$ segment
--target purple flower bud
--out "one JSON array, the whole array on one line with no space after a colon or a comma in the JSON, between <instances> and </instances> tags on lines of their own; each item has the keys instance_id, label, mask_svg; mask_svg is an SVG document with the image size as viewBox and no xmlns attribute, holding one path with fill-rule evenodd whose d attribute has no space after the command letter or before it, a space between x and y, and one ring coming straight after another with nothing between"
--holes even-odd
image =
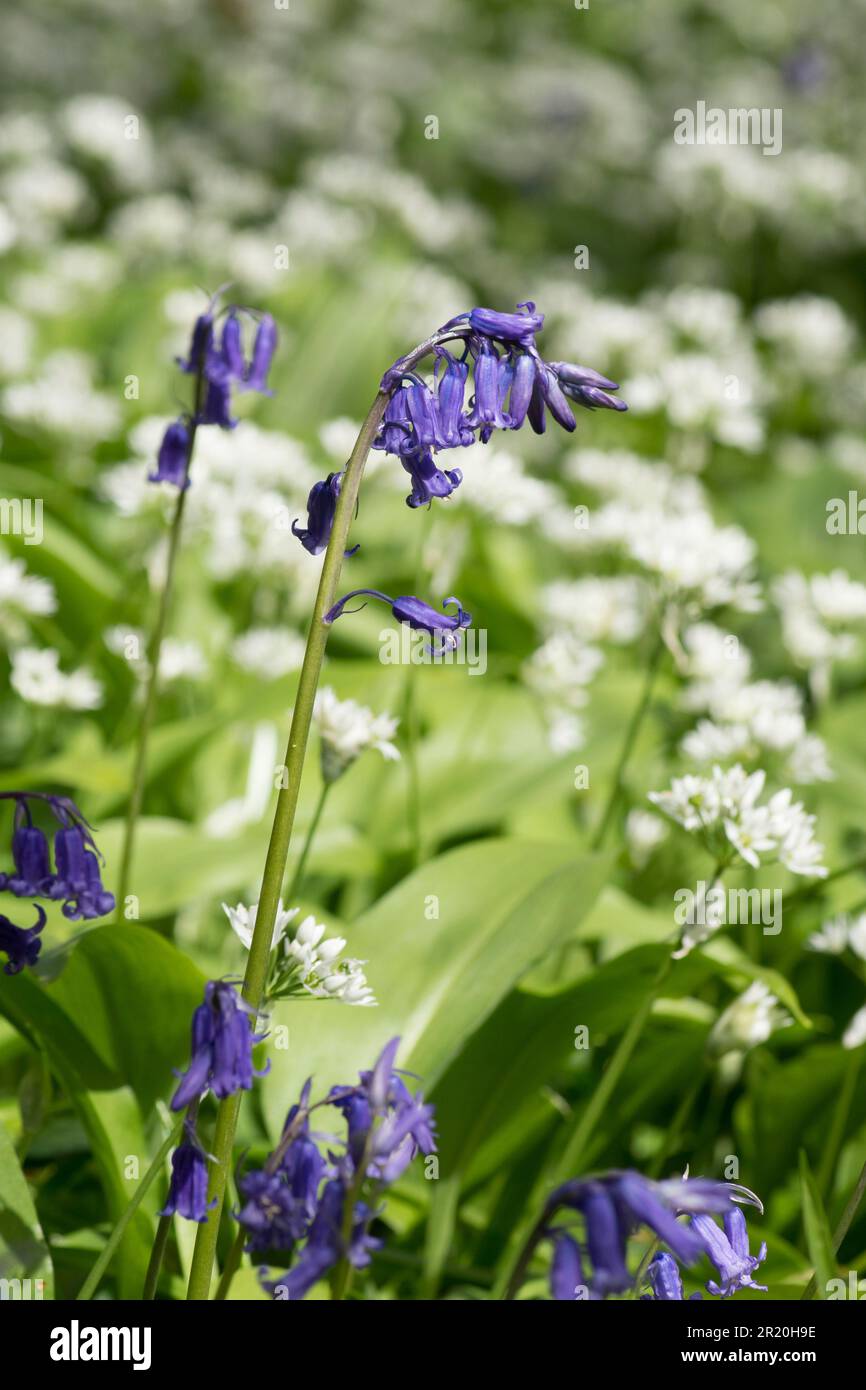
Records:
<instances>
[{"instance_id":1,"label":"purple flower bud","mask_svg":"<svg viewBox=\"0 0 866 1390\"><path fill-rule=\"evenodd\" d=\"M544 314L535 314L535 304L528 300L524 305L518 307L526 312L505 313L483 308L473 309L469 315L469 324L476 333L503 341L524 344L530 343L543 326Z\"/></svg>"},{"instance_id":2,"label":"purple flower bud","mask_svg":"<svg viewBox=\"0 0 866 1390\"><path fill-rule=\"evenodd\" d=\"M148 481L170 483L182 490L189 486L189 479L187 475L189 448L189 430L184 420L179 419L167 427L159 448L156 471L148 475Z\"/></svg>"},{"instance_id":3,"label":"purple flower bud","mask_svg":"<svg viewBox=\"0 0 866 1390\"><path fill-rule=\"evenodd\" d=\"M410 454L401 454L401 465L411 475L413 486L412 491L406 499L407 504L411 509L430 504L434 498L443 498L450 495L462 480L462 470L439 470L429 449L424 448Z\"/></svg>"},{"instance_id":4,"label":"purple flower bud","mask_svg":"<svg viewBox=\"0 0 866 1390\"><path fill-rule=\"evenodd\" d=\"M266 313L261 316L254 342L251 362L246 379L246 388L265 394L272 394L268 388L267 378L278 341L278 335L276 325L272 316Z\"/></svg>"},{"instance_id":5,"label":"purple flower bud","mask_svg":"<svg viewBox=\"0 0 866 1390\"><path fill-rule=\"evenodd\" d=\"M618 384L602 375L593 369L581 366L577 364L556 361L547 364L560 380L561 385L580 386L592 386L608 390L619 390Z\"/></svg>"},{"instance_id":6,"label":"purple flower bud","mask_svg":"<svg viewBox=\"0 0 866 1390\"><path fill-rule=\"evenodd\" d=\"M17 974L27 966L33 967L40 953L42 944L39 934L45 926L46 916L44 909L36 904L37 922L30 928L17 927L7 916L0 915L0 949L8 958L3 971L8 975Z\"/></svg>"},{"instance_id":7,"label":"purple flower bud","mask_svg":"<svg viewBox=\"0 0 866 1390\"><path fill-rule=\"evenodd\" d=\"M564 383L562 389L565 395L571 400L587 409L603 408L624 412L629 408L626 403L608 394L601 389L593 386L575 386Z\"/></svg>"},{"instance_id":8,"label":"purple flower bud","mask_svg":"<svg viewBox=\"0 0 866 1390\"><path fill-rule=\"evenodd\" d=\"M49 895L52 899L64 899L63 914L70 920L91 919L105 915L115 909L114 895L106 891L102 883L97 855L88 845L89 838L81 827L76 825L56 832L54 845L55 849L56 878L51 883Z\"/></svg>"},{"instance_id":9,"label":"purple flower bud","mask_svg":"<svg viewBox=\"0 0 866 1390\"><path fill-rule=\"evenodd\" d=\"M570 432L574 430L576 426L575 418L571 410L555 375L547 366L542 365L539 371L538 380L543 399L549 411L560 426Z\"/></svg>"},{"instance_id":10,"label":"purple flower bud","mask_svg":"<svg viewBox=\"0 0 866 1390\"><path fill-rule=\"evenodd\" d=\"M411 451L414 447L413 427L409 417L408 402L409 387L401 385L392 394L385 409L382 425L372 447L399 456L406 451Z\"/></svg>"},{"instance_id":11,"label":"purple flower bud","mask_svg":"<svg viewBox=\"0 0 866 1390\"><path fill-rule=\"evenodd\" d=\"M672 1256L666 1252L658 1252L651 1261L648 1270L649 1279L653 1292L651 1297L653 1301L684 1301L683 1284L678 1265ZM700 1294L691 1297L700 1299Z\"/></svg>"},{"instance_id":12,"label":"purple flower bud","mask_svg":"<svg viewBox=\"0 0 866 1390\"><path fill-rule=\"evenodd\" d=\"M189 1135L172 1153L172 1175L166 1204L159 1214L163 1216L177 1215L200 1224L207 1221L207 1214L217 1203L217 1198L207 1203L208 1178L206 1156L198 1144L194 1135Z\"/></svg>"}]
</instances>

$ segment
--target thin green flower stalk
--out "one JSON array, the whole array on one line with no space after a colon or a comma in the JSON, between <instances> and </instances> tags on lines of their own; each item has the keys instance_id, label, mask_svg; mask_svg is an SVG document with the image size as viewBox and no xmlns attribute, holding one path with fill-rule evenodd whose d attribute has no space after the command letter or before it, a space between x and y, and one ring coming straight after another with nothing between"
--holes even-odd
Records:
<instances>
[{"instance_id":1,"label":"thin green flower stalk","mask_svg":"<svg viewBox=\"0 0 866 1390\"><path fill-rule=\"evenodd\" d=\"M136 739L131 790L126 816L116 896L118 919L124 918L133 858L136 829L142 806L146 778L148 746L157 708L160 658L168 622L188 488L184 485L179 488L170 528L165 573L155 625L148 648L148 671L143 708ZM193 457L199 417L202 410L205 387L204 358L202 354L198 364L193 395L193 410L189 427L183 479L185 485L188 479Z\"/></svg>"},{"instance_id":2,"label":"thin green flower stalk","mask_svg":"<svg viewBox=\"0 0 866 1390\"><path fill-rule=\"evenodd\" d=\"M379 391L365 420L345 471L320 578L293 713L280 790L266 858L253 935L243 985L243 996L254 1010L260 1007L268 972L272 936L285 873L314 706L329 630L323 619L335 602L344 554L366 460L389 399L385 391ZM192 1301L208 1299L220 1222L242 1094L237 1092L220 1103L211 1153L208 1200L217 1202L207 1221L199 1226L186 1296Z\"/></svg>"}]
</instances>

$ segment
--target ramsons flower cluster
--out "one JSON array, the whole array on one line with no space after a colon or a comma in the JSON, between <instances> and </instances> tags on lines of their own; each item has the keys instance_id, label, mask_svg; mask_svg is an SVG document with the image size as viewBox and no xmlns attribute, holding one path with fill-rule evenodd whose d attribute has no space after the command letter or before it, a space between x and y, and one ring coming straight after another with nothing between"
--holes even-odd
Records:
<instances>
[{"instance_id":1,"label":"ramsons flower cluster","mask_svg":"<svg viewBox=\"0 0 866 1390\"><path fill-rule=\"evenodd\" d=\"M19 898L40 898L63 903L62 913L70 920L93 919L110 913L115 907L115 897L104 888L101 878L100 859L91 828L74 802L65 796L23 791L0 792L0 800L14 800L14 824L11 849L13 864L12 871L0 873L0 889ZM46 922L46 912L37 904L37 920L32 927L18 927L5 916L0 915L0 949L8 956L4 972L12 975L35 963L42 948L40 934ZM58 826L54 834L54 865L52 869L48 835L33 820L34 805L50 812Z\"/></svg>"},{"instance_id":2,"label":"ramsons flower cluster","mask_svg":"<svg viewBox=\"0 0 866 1390\"><path fill-rule=\"evenodd\" d=\"M266 382L277 343L276 325L270 314L255 315L253 311L232 306L221 311L219 291L212 299L206 311L196 319L186 358L177 359L181 371L196 378L195 400L192 413L181 416L167 427L158 451L156 471L148 476L151 482L167 482L182 490L189 486L189 470L196 427L203 425L215 425L223 429L232 429L238 422L231 415L233 390L271 394ZM245 356L242 322L246 318L257 323L250 356ZM217 338L217 322L224 312L221 330Z\"/></svg>"},{"instance_id":3,"label":"ramsons flower cluster","mask_svg":"<svg viewBox=\"0 0 866 1390\"><path fill-rule=\"evenodd\" d=\"M248 1171L238 1182L242 1205L236 1217L248 1235L247 1250L273 1253L292 1252L292 1265L278 1278L264 1278L264 1287L278 1300L302 1299L318 1281L342 1264L355 1269L366 1267L381 1241L369 1233L383 1191L400 1177L418 1153L429 1155L436 1152L432 1107L410 1091L394 1064L400 1039L394 1038L386 1045L372 1069L361 1073L357 1085L335 1086L322 1101L310 1105L311 1080L304 1087L298 1103L290 1109L279 1144L262 1169ZM310 1132L310 1115L323 1106L338 1109L347 1128L342 1142ZM319 1146L328 1138L327 1155Z\"/></svg>"},{"instance_id":4,"label":"ramsons flower cluster","mask_svg":"<svg viewBox=\"0 0 866 1390\"><path fill-rule=\"evenodd\" d=\"M641 1296L655 1301L684 1298L679 1265L690 1266L707 1254L718 1270L718 1280L709 1280L705 1288L714 1296L729 1297L744 1287L762 1289L751 1277L767 1255L765 1243L754 1256L750 1252L745 1218L737 1203L746 1202L762 1207L755 1194L737 1185L695 1177L654 1182L633 1171L614 1171L600 1176L566 1182L552 1193L546 1209L547 1234L554 1246L549 1282L554 1300L599 1300L634 1290L637 1276L627 1269L627 1242L631 1232L646 1225L669 1249L659 1252L650 1263L646 1275L651 1291ZM573 1213L583 1219L581 1239L560 1221ZM714 1219L721 1214L722 1226ZM591 1272L584 1266L588 1257Z\"/></svg>"},{"instance_id":5,"label":"ramsons flower cluster","mask_svg":"<svg viewBox=\"0 0 866 1390\"><path fill-rule=\"evenodd\" d=\"M766 803L758 803L767 777L762 769L748 775L741 765L736 764L727 770L715 765L709 777L689 775L673 779L670 790L650 793L649 798L658 808L687 830L698 835L721 863L741 861L757 869L763 856L779 862L793 873L816 877L825 877L828 871L822 863L823 847L814 837L815 817L807 813L801 802L794 802L789 788L774 793Z\"/></svg>"},{"instance_id":6,"label":"ramsons flower cluster","mask_svg":"<svg viewBox=\"0 0 866 1390\"><path fill-rule=\"evenodd\" d=\"M347 943L344 937L325 937L326 927L309 914L294 930L290 929L299 911L298 907L286 910L280 899L272 937L270 971L266 994L266 1000L310 997L335 1000L351 1005L371 1007L377 1004L362 967L366 962L343 956ZM223 903L223 908L232 928L247 949L251 948L258 904L249 907L239 903L234 909Z\"/></svg>"}]
</instances>

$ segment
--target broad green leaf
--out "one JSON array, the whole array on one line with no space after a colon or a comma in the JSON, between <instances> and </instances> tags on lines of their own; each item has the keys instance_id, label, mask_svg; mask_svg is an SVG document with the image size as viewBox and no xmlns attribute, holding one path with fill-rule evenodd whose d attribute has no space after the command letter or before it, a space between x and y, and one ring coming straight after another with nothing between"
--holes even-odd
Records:
<instances>
[{"instance_id":1,"label":"broad green leaf","mask_svg":"<svg viewBox=\"0 0 866 1390\"><path fill-rule=\"evenodd\" d=\"M307 1075L313 1074L319 1091L369 1065L390 1036L401 1036L400 1064L420 1074L428 1091L522 974L571 929L596 896L610 863L605 855L575 860L570 846L534 844L516 840L497 840L468 845L446 854L414 872L348 928L349 950L368 962L367 974L381 1002L377 1009L287 1004L274 1014L289 1027L289 1049L271 1051L272 1070L264 1085L264 1105L272 1134L281 1128L285 1111Z\"/></svg>"},{"instance_id":2,"label":"broad green leaf","mask_svg":"<svg viewBox=\"0 0 866 1390\"><path fill-rule=\"evenodd\" d=\"M0 1122L0 1281L19 1279L42 1281L41 1297L50 1299L53 1295L53 1272L51 1259L27 1181L21 1168L11 1139L4 1125Z\"/></svg>"}]
</instances>

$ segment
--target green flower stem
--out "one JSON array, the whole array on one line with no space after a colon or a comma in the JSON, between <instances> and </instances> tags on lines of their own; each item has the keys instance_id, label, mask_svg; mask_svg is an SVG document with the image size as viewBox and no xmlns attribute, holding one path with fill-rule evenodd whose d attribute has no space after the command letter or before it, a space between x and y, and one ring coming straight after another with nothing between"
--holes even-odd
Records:
<instances>
[{"instance_id":1,"label":"green flower stem","mask_svg":"<svg viewBox=\"0 0 866 1390\"><path fill-rule=\"evenodd\" d=\"M180 1120L164 1141L122 1215L113 1229L103 1250L91 1269L77 1296L77 1301L87 1301L92 1298L97 1289L102 1277L121 1241L127 1226L137 1210L147 1192L161 1171L170 1152L178 1140L183 1125Z\"/></svg>"},{"instance_id":2,"label":"green flower stem","mask_svg":"<svg viewBox=\"0 0 866 1390\"><path fill-rule=\"evenodd\" d=\"M671 957L667 955L641 1005L632 1018L590 1099L556 1166L552 1182L553 1187L578 1173L592 1135L607 1106L644 1030L654 1003L672 967ZM502 1296L508 1300L513 1299L522 1284L537 1245L545 1233L547 1218L546 1208L533 1227L517 1258Z\"/></svg>"},{"instance_id":3,"label":"green flower stem","mask_svg":"<svg viewBox=\"0 0 866 1390\"><path fill-rule=\"evenodd\" d=\"M173 1218L163 1214L159 1219L157 1230L146 1273L142 1296L142 1301L151 1301L155 1299L159 1276Z\"/></svg>"},{"instance_id":4,"label":"green flower stem","mask_svg":"<svg viewBox=\"0 0 866 1390\"><path fill-rule=\"evenodd\" d=\"M601 848L622 793L626 769L630 760L639 731L649 708L656 677L664 648L664 638L660 630L655 642L646 670L641 696L628 725L609 794L591 844L594 850Z\"/></svg>"},{"instance_id":5,"label":"green flower stem","mask_svg":"<svg viewBox=\"0 0 866 1390\"><path fill-rule=\"evenodd\" d=\"M255 1011L260 1004L267 976L272 937L290 845L314 703L330 630L322 620L334 603L350 526L354 515L364 465L387 404L388 395L380 390L365 420L345 470L328 547L324 559L295 702L285 761L285 777L278 796L243 987L243 996ZM205 1300L209 1296L220 1221L242 1093L235 1093L220 1103L212 1148L213 1160L210 1167L208 1199L217 1203L206 1222L199 1225L186 1297L191 1300Z\"/></svg>"},{"instance_id":6,"label":"green flower stem","mask_svg":"<svg viewBox=\"0 0 866 1390\"><path fill-rule=\"evenodd\" d=\"M856 1184L849 1198L832 1238L833 1251L836 1256L856 1216L861 1202L866 1192L866 1162L864 1162ZM817 1278L814 1274L802 1296L802 1300L809 1300L813 1298L817 1289Z\"/></svg>"},{"instance_id":7,"label":"green flower stem","mask_svg":"<svg viewBox=\"0 0 866 1390\"><path fill-rule=\"evenodd\" d=\"M294 905L303 882L305 870L310 851L323 813L329 791L333 783L324 781L322 787L312 819L309 826L302 850L286 893L286 905L289 909Z\"/></svg>"},{"instance_id":8,"label":"green flower stem","mask_svg":"<svg viewBox=\"0 0 866 1390\"><path fill-rule=\"evenodd\" d=\"M127 810L116 896L116 920L122 920L130 881L136 825L141 811L146 777L148 744L157 709L160 655L167 627L182 528L187 488L181 488L178 492L170 529L165 573L156 621L148 649L149 668L142 714L138 728L131 791ZM194 450L196 435L204 397L204 360L196 373L193 411L189 425L184 477L188 478Z\"/></svg>"}]
</instances>

